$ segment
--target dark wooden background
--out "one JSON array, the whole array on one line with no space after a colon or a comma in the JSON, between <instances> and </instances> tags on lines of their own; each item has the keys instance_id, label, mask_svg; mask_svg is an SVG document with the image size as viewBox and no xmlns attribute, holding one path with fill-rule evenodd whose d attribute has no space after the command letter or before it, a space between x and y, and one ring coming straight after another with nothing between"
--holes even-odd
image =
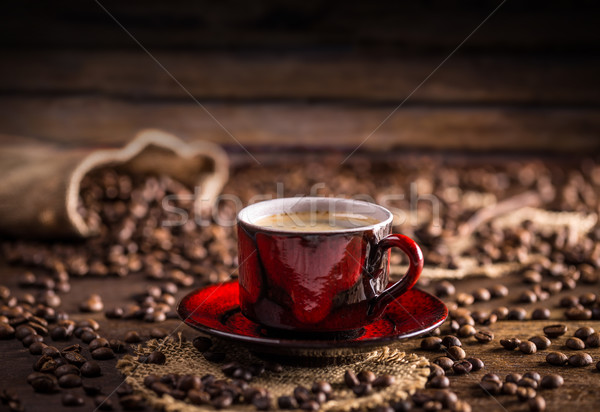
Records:
<instances>
[{"instance_id":1,"label":"dark wooden background","mask_svg":"<svg viewBox=\"0 0 600 412\"><path fill-rule=\"evenodd\" d=\"M460 1L384 2L338 1L320 2L263 0L251 2L167 1L124 1L105 0L99 1L158 61L242 143L250 147L335 147L350 150L366 138L502 1ZM487 150L586 151L599 149L600 39L597 1L507 1L365 144L364 149L377 150L398 147ZM238 150L237 144L191 99L94 0L60 1L46 2L22 1L5 4L0 21L0 133L87 144L120 144L143 127L159 127L187 138L206 138Z\"/></svg>"}]
</instances>

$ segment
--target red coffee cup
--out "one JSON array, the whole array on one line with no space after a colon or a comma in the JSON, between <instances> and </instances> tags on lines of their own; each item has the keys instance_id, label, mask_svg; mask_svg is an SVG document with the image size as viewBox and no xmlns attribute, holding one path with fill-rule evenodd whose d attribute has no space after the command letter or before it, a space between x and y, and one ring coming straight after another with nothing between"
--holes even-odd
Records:
<instances>
[{"instance_id":1,"label":"red coffee cup","mask_svg":"<svg viewBox=\"0 0 600 412\"><path fill-rule=\"evenodd\" d=\"M275 199L254 204L243 209L238 216L238 236L240 303L242 313L250 319L267 327L294 331L323 332L347 331L357 329L379 319L386 307L415 284L422 270L423 258L421 250L413 240L400 234L391 234L393 216L390 211L376 204L356 200L333 198L304 197ZM336 226L334 222L323 230L313 227L290 227L283 224L256 224L272 216L293 216L308 213L324 214L330 218L344 216L345 227ZM389 286L389 248L399 247L409 257L409 268L404 278ZM348 219L356 221L356 226L348 227Z\"/></svg>"}]
</instances>

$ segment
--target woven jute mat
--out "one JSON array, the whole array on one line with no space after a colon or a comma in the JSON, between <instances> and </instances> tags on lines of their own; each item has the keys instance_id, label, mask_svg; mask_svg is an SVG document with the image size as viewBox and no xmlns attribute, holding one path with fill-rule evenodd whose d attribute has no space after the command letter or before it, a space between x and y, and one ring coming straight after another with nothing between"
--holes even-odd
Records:
<instances>
[{"instance_id":1,"label":"woven jute mat","mask_svg":"<svg viewBox=\"0 0 600 412\"><path fill-rule=\"evenodd\" d=\"M427 359L414 354L408 354L389 347L383 347L363 356L359 361L349 365L334 365L319 367L284 366L282 372L276 373L267 371L252 380L251 385L265 387L270 393L274 401L271 408L277 409L276 398L283 395L292 395L294 388L300 385L310 388L315 381L327 381L331 383L335 398L323 404L321 410L330 411L366 410L385 403L404 399L418 389L424 388L429 372ZM139 345L135 356L127 355L117 363L117 367L126 377L127 382L131 384L135 391L143 395L149 405L159 410L188 412L214 410L211 406L198 406L164 395L160 397L143 385L144 378L150 374L164 375L170 373L199 375L212 374L219 379L226 379L220 368L222 365L209 362L195 349L191 343L180 339L150 340L145 346ZM364 369L373 371L376 375L389 374L397 378L392 386L375 391L368 396L358 398L345 386L343 377L346 369L351 369L357 372ZM248 365L261 361L243 347L233 344L221 341L216 344L220 351L226 351L229 360ZM137 356L147 354L157 349L164 353L167 359L165 365L139 363ZM229 410L256 410L252 405L232 405Z\"/></svg>"}]
</instances>

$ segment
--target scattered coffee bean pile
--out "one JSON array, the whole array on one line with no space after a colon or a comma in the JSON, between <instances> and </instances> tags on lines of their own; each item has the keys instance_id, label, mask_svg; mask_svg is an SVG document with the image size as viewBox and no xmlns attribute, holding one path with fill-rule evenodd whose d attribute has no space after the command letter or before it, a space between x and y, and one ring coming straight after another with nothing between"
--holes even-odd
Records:
<instances>
[{"instance_id":1,"label":"scattered coffee bean pile","mask_svg":"<svg viewBox=\"0 0 600 412\"><path fill-rule=\"evenodd\" d=\"M232 228L221 226L209 221L201 230L195 225L191 191L180 183L167 177L139 176L134 177L111 170L103 170L85 177L81 184L79 211L89 225L97 229L99 235L76 244L55 242L51 244L23 241L2 242L4 258L10 263L27 265L45 270L49 274L37 276L30 272L23 274L23 285L51 291L68 291L69 277L89 275L100 276L125 276L130 273L143 272L149 279L168 281L181 286L191 286L196 275L204 282L216 282L228 279L235 265L236 243ZM163 208L162 202L165 196L174 196L171 205L188 213L189 219L185 225L164 226L163 221L170 221L175 218ZM101 311L101 299L91 299L82 304L82 310Z\"/></svg>"}]
</instances>

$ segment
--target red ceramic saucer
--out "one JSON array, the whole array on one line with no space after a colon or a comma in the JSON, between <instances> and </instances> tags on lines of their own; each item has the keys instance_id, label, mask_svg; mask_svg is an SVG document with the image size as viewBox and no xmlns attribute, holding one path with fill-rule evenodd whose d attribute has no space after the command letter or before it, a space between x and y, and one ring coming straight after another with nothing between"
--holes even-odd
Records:
<instances>
[{"instance_id":1,"label":"red ceramic saucer","mask_svg":"<svg viewBox=\"0 0 600 412\"><path fill-rule=\"evenodd\" d=\"M421 335L437 327L447 318L448 312L446 306L437 298L421 290L411 289L387 307L381 319L359 330L349 333L315 337L300 333L290 334L269 331L242 315L239 308L239 289L237 280L227 283L207 287L193 291L182 299L178 307L178 314L186 324L207 334L239 343L256 352L289 356L303 356L312 355L329 357L346 356L371 351L377 347L386 345L398 340Z\"/></svg>"}]
</instances>

